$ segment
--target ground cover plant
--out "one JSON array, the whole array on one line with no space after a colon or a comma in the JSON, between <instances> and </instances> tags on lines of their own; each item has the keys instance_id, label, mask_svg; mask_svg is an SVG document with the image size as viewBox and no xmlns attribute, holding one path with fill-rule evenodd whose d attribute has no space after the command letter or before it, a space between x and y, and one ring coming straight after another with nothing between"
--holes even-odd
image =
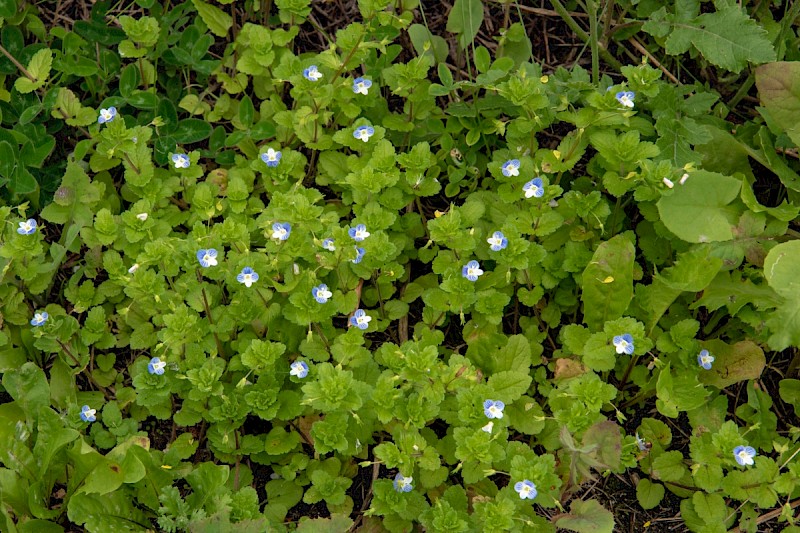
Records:
<instances>
[{"instance_id":1,"label":"ground cover plant","mask_svg":"<svg viewBox=\"0 0 800 533\"><path fill-rule=\"evenodd\" d=\"M535 531L672 531L715 532L800 531L799 357L800 169L800 57L797 22L800 3L761 2L747 9L733 2L582 2L541 4L457 0L452 4L381 0L314 3L307 0L30 2L2 0L0 4L0 500L0 530L9 532L228 531Z\"/></svg>"}]
</instances>

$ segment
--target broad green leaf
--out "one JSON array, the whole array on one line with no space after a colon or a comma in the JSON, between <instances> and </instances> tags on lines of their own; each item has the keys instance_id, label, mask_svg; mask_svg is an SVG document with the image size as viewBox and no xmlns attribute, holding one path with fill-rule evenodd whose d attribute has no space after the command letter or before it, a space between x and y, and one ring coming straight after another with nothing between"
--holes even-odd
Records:
<instances>
[{"instance_id":1,"label":"broad green leaf","mask_svg":"<svg viewBox=\"0 0 800 533\"><path fill-rule=\"evenodd\" d=\"M219 8L215 6L199 0L191 0L197 10L202 20L213 34L219 37L226 37L229 30L232 26L233 22L232 17Z\"/></svg>"},{"instance_id":2,"label":"broad green leaf","mask_svg":"<svg viewBox=\"0 0 800 533\"><path fill-rule=\"evenodd\" d=\"M666 54L679 55L685 53L693 46L712 64L734 72L739 72L750 63L760 64L775 60L776 55L765 29L759 25L752 19L736 4L723 5L717 12L703 14L692 19L679 19L678 17L666 16L664 11L659 12L643 25L643 30L653 35L669 35L665 43Z\"/></svg>"},{"instance_id":3,"label":"broad green leaf","mask_svg":"<svg viewBox=\"0 0 800 533\"><path fill-rule=\"evenodd\" d=\"M779 384L779 392L781 400L794 406L796 412L800 412L800 380L794 379L782 379Z\"/></svg>"},{"instance_id":4,"label":"broad green leaf","mask_svg":"<svg viewBox=\"0 0 800 533\"><path fill-rule=\"evenodd\" d=\"M633 269L635 249L629 239L622 235L617 235L608 241L601 243L583 273L581 298L583 303L584 322L594 331L601 330L606 321L620 318L626 311L633 297Z\"/></svg>"},{"instance_id":5,"label":"broad green leaf","mask_svg":"<svg viewBox=\"0 0 800 533\"><path fill-rule=\"evenodd\" d=\"M353 525L353 521L349 518L342 515L335 514L330 518L321 518L305 520L301 520L296 530L296 533L337 533L348 530Z\"/></svg>"},{"instance_id":6,"label":"broad green leaf","mask_svg":"<svg viewBox=\"0 0 800 533\"><path fill-rule=\"evenodd\" d=\"M10 18L14 16L17 12L18 8L18 0L0 0L0 17L5 18Z\"/></svg>"},{"instance_id":7,"label":"broad green leaf","mask_svg":"<svg viewBox=\"0 0 800 533\"><path fill-rule=\"evenodd\" d=\"M773 121L783 129L796 145L800 146L800 62L775 62L758 67L755 72L756 85L758 89L760 101L769 113Z\"/></svg>"},{"instance_id":8,"label":"broad green leaf","mask_svg":"<svg viewBox=\"0 0 800 533\"><path fill-rule=\"evenodd\" d=\"M18 369L11 370L5 373L2 380L3 386L24 412L28 420L34 420L38 418L40 409L50 407L50 391L46 377L41 368L31 362L27 362Z\"/></svg>"},{"instance_id":9,"label":"broad green leaf","mask_svg":"<svg viewBox=\"0 0 800 533\"><path fill-rule=\"evenodd\" d=\"M193 143L201 141L211 136L213 129L209 123L203 120L191 118L181 120L172 135L179 143Z\"/></svg>"},{"instance_id":10,"label":"broad green leaf","mask_svg":"<svg viewBox=\"0 0 800 533\"><path fill-rule=\"evenodd\" d=\"M506 371L496 373L489 378L488 384L495 392L496 398L506 403L510 403L516 400L524 394L528 389L532 381L532 379L528 373L524 372Z\"/></svg>"},{"instance_id":11,"label":"broad green leaf","mask_svg":"<svg viewBox=\"0 0 800 533\"><path fill-rule=\"evenodd\" d=\"M447 31L458 34L459 43L462 49L466 49L473 41L479 32L483 19L483 5L481 0L456 0L451 9L448 18L446 28Z\"/></svg>"},{"instance_id":12,"label":"broad green leaf","mask_svg":"<svg viewBox=\"0 0 800 533\"><path fill-rule=\"evenodd\" d=\"M694 243L713 242L730 240L733 236L732 229L739 217L741 210L740 206L730 205L738 196L741 185L741 180L706 171L696 171L684 185L674 189L670 195L662 196L657 205L661 220L669 230L685 241Z\"/></svg>"},{"instance_id":13,"label":"broad green leaf","mask_svg":"<svg viewBox=\"0 0 800 533\"><path fill-rule=\"evenodd\" d=\"M665 492L664 486L658 483L654 483L649 480L650 479L642 478L637 485L636 490L637 499L642 508L646 510L654 508L660 503L664 496Z\"/></svg>"},{"instance_id":14,"label":"broad green leaf","mask_svg":"<svg viewBox=\"0 0 800 533\"><path fill-rule=\"evenodd\" d=\"M711 339L702 343L703 347L709 351L715 358L711 369L700 374L700 381L705 384L712 385L721 389L742 381L759 378L766 364L766 360L762 349L752 341L746 340L730 345L718 339Z\"/></svg>"},{"instance_id":15,"label":"broad green leaf","mask_svg":"<svg viewBox=\"0 0 800 533\"><path fill-rule=\"evenodd\" d=\"M764 261L764 274L770 286L780 295L786 298L800 298L800 279L797 275L797 269L800 264L800 241L795 240L779 244L771 249Z\"/></svg>"},{"instance_id":16,"label":"broad green leaf","mask_svg":"<svg viewBox=\"0 0 800 533\"><path fill-rule=\"evenodd\" d=\"M446 61L448 53L448 48L445 39L437 35L432 35L428 28L421 24L412 24L407 30L409 37L418 56L426 53L431 55L436 63L440 63Z\"/></svg>"},{"instance_id":17,"label":"broad green leaf","mask_svg":"<svg viewBox=\"0 0 800 533\"><path fill-rule=\"evenodd\" d=\"M615 521L612 513L595 500L586 500L574 499L570 505L570 512L558 515L554 517L553 522L557 527L580 533L613 533Z\"/></svg>"},{"instance_id":18,"label":"broad green leaf","mask_svg":"<svg viewBox=\"0 0 800 533\"><path fill-rule=\"evenodd\" d=\"M35 91L44 85L50 74L53 56L50 49L46 48L40 50L34 54L27 67L27 71L33 79L23 76L17 79L14 86L19 93L26 94Z\"/></svg>"},{"instance_id":19,"label":"broad green leaf","mask_svg":"<svg viewBox=\"0 0 800 533\"><path fill-rule=\"evenodd\" d=\"M121 491L116 491L105 495L87 494L82 492L74 494L69 500L67 510L69 519L76 524L83 525L88 532L106 532L110 533L136 531L143 532L152 529L152 524L146 514L135 505L129 493Z\"/></svg>"}]
</instances>

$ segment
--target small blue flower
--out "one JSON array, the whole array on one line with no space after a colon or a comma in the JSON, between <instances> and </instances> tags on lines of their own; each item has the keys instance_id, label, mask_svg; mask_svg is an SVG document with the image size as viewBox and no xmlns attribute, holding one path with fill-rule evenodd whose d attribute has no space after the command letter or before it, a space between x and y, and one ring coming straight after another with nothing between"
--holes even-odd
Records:
<instances>
[{"instance_id":1,"label":"small blue flower","mask_svg":"<svg viewBox=\"0 0 800 533\"><path fill-rule=\"evenodd\" d=\"M544 196L544 189L543 180L538 177L531 180L524 185L523 184L523 189L525 198L537 197L538 198Z\"/></svg>"},{"instance_id":2,"label":"small blue flower","mask_svg":"<svg viewBox=\"0 0 800 533\"><path fill-rule=\"evenodd\" d=\"M335 251L336 249L334 242L334 239L330 238L327 238L323 240L321 244L324 249L331 251Z\"/></svg>"},{"instance_id":3,"label":"small blue flower","mask_svg":"<svg viewBox=\"0 0 800 533\"><path fill-rule=\"evenodd\" d=\"M635 104L634 103L635 93L630 91L623 91L616 93L615 97L619 103L625 107L633 108Z\"/></svg>"},{"instance_id":4,"label":"small blue flower","mask_svg":"<svg viewBox=\"0 0 800 533\"><path fill-rule=\"evenodd\" d=\"M318 303L322 304L326 303L332 296L332 292L328 288L326 284L320 284L319 286L312 288L312 295Z\"/></svg>"},{"instance_id":5,"label":"small blue flower","mask_svg":"<svg viewBox=\"0 0 800 533\"><path fill-rule=\"evenodd\" d=\"M96 409L91 409L88 405L84 405L81 410L80 415L81 420L85 422L92 422L96 421Z\"/></svg>"},{"instance_id":6,"label":"small blue flower","mask_svg":"<svg viewBox=\"0 0 800 533\"><path fill-rule=\"evenodd\" d=\"M525 479L524 481L518 482L514 484L514 489L519 495L521 499L535 499L538 493L535 485L532 481Z\"/></svg>"},{"instance_id":7,"label":"small blue flower","mask_svg":"<svg viewBox=\"0 0 800 533\"><path fill-rule=\"evenodd\" d=\"M318 81L322 77L322 73L318 71L317 65L312 65L303 70L303 76L308 80L314 82Z\"/></svg>"},{"instance_id":8,"label":"small blue flower","mask_svg":"<svg viewBox=\"0 0 800 533\"><path fill-rule=\"evenodd\" d=\"M362 330L366 330L368 328L369 322L373 319L367 315L363 309L357 309L352 317L350 317L350 325L355 326Z\"/></svg>"},{"instance_id":9,"label":"small blue flower","mask_svg":"<svg viewBox=\"0 0 800 533\"><path fill-rule=\"evenodd\" d=\"M488 399L483 402L484 412L485 416L490 419L502 419L504 415L503 414L503 410L505 406L504 402L497 400L492 400Z\"/></svg>"},{"instance_id":10,"label":"small blue flower","mask_svg":"<svg viewBox=\"0 0 800 533\"><path fill-rule=\"evenodd\" d=\"M98 124L103 124L114 120L117 115L117 111L115 107L112 106L108 108L100 110L98 120Z\"/></svg>"},{"instance_id":11,"label":"small blue flower","mask_svg":"<svg viewBox=\"0 0 800 533\"><path fill-rule=\"evenodd\" d=\"M34 318L30 322L31 325L35 327L42 326L46 322L50 315L45 311L35 313Z\"/></svg>"},{"instance_id":12,"label":"small blue flower","mask_svg":"<svg viewBox=\"0 0 800 533\"><path fill-rule=\"evenodd\" d=\"M196 256L201 265L205 268L212 266L217 266L217 250L212 248L213 249L201 249L197 251Z\"/></svg>"},{"instance_id":13,"label":"small blue flower","mask_svg":"<svg viewBox=\"0 0 800 533\"><path fill-rule=\"evenodd\" d=\"M406 477L399 473L395 477L393 483L394 489L398 492L410 492L413 488L412 484L413 480L413 477Z\"/></svg>"},{"instance_id":14,"label":"small blue flower","mask_svg":"<svg viewBox=\"0 0 800 533\"><path fill-rule=\"evenodd\" d=\"M365 224L359 224L354 228L348 229L348 235L352 238L357 242L363 241L371 235L367 230Z\"/></svg>"},{"instance_id":15,"label":"small blue flower","mask_svg":"<svg viewBox=\"0 0 800 533\"><path fill-rule=\"evenodd\" d=\"M262 153L261 156L262 161L269 167L277 167L281 159L282 155L281 151L277 151L270 147L266 153Z\"/></svg>"},{"instance_id":16,"label":"small blue flower","mask_svg":"<svg viewBox=\"0 0 800 533\"><path fill-rule=\"evenodd\" d=\"M148 364L147 369L150 374L161 375L165 374L166 362L161 361L159 357L153 357Z\"/></svg>"},{"instance_id":17,"label":"small blue flower","mask_svg":"<svg viewBox=\"0 0 800 533\"><path fill-rule=\"evenodd\" d=\"M361 77L357 77L353 82L353 86L352 88L353 92L357 94L368 95L368 90L372 85L372 81L368 79Z\"/></svg>"},{"instance_id":18,"label":"small blue flower","mask_svg":"<svg viewBox=\"0 0 800 533\"><path fill-rule=\"evenodd\" d=\"M29 235L33 234L36 230L37 224L36 220L31 218L26 221L19 222L19 227L17 228L17 232L22 235Z\"/></svg>"},{"instance_id":19,"label":"small blue flower","mask_svg":"<svg viewBox=\"0 0 800 533\"><path fill-rule=\"evenodd\" d=\"M733 451L734 457L737 463L741 466L746 466L754 464L754 458L757 453L753 447L740 445L736 447Z\"/></svg>"},{"instance_id":20,"label":"small blue flower","mask_svg":"<svg viewBox=\"0 0 800 533\"><path fill-rule=\"evenodd\" d=\"M481 276L484 272L477 261L473 260L462 267L462 276L471 281L477 281L478 277Z\"/></svg>"},{"instance_id":21,"label":"small blue flower","mask_svg":"<svg viewBox=\"0 0 800 533\"><path fill-rule=\"evenodd\" d=\"M499 251L505 249L509 241L505 238L503 233L499 231L495 231L490 238L487 239L487 241L490 245L490 249L493 251Z\"/></svg>"},{"instance_id":22,"label":"small blue flower","mask_svg":"<svg viewBox=\"0 0 800 533\"><path fill-rule=\"evenodd\" d=\"M190 165L190 158L185 154L173 154L171 158L175 168L188 168Z\"/></svg>"},{"instance_id":23,"label":"small blue flower","mask_svg":"<svg viewBox=\"0 0 800 533\"><path fill-rule=\"evenodd\" d=\"M612 342L616 349L616 354L625 354L629 355L633 354L634 350L634 343L633 339L631 335L627 333L622 335L618 335L614 337Z\"/></svg>"},{"instance_id":24,"label":"small blue flower","mask_svg":"<svg viewBox=\"0 0 800 533\"><path fill-rule=\"evenodd\" d=\"M514 177L519 175L520 161L517 159L513 159L505 162L501 168L503 175L507 177Z\"/></svg>"},{"instance_id":25,"label":"small blue flower","mask_svg":"<svg viewBox=\"0 0 800 533\"><path fill-rule=\"evenodd\" d=\"M369 139L375 132L374 128L371 126L360 126L354 130L353 134L354 138L361 140L366 143Z\"/></svg>"},{"instance_id":26,"label":"small blue flower","mask_svg":"<svg viewBox=\"0 0 800 533\"><path fill-rule=\"evenodd\" d=\"M365 255L365 249L355 246L357 256L351 261L355 264L356 264L360 263Z\"/></svg>"},{"instance_id":27,"label":"small blue flower","mask_svg":"<svg viewBox=\"0 0 800 533\"><path fill-rule=\"evenodd\" d=\"M291 227L290 223L281 223L277 222L273 224L272 229L273 229L272 238L283 241L287 240L289 238L291 231Z\"/></svg>"},{"instance_id":28,"label":"small blue flower","mask_svg":"<svg viewBox=\"0 0 800 533\"><path fill-rule=\"evenodd\" d=\"M635 438L637 446L640 451L644 451L648 449L648 447L646 441L639 436L637 431L636 435L635 433Z\"/></svg>"},{"instance_id":29,"label":"small blue flower","mask_svg":"<svg viewBox=\"0 0 800 533\"><path fill-rule=\"evenodd\" d=\"M715 359L715 357L709 353L707 349L702 349L697 358L699 365L706 370L710 370Z\"/></svg>"},{"instance_id":30,"label":"small blue flower","mask_svg":"<svg viewBox=\"0 0 800 533\"><path fill-rule=\"evenodd\" d=\"M244 284L248 288L255 282L259 280L259 276L252 268L248 266L243 268L241 272L237 276L237 281Z\"/></svg>"},{"instance_id":31,"label":"small blue flower","mask_svg":"<svg viewBox=\"0 0 800 533\"><path fill-rule=\"evenodd\" d=\"M309 369L308 365L302 361L294 361L290 366L290 374L299 378L304 378L308 375Z\"/></svg>"}]
</instances>

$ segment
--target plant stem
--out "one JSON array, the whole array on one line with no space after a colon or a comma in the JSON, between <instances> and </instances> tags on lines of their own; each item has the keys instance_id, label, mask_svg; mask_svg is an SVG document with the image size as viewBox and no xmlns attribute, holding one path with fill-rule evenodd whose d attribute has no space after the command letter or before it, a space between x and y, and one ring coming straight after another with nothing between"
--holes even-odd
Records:
<instances>
[{"instance_id":1,"label":"plant stem","mask_svg":"<svg viewBox=\"0 0 800 533\"><path fill-rule=\"evenodd\" d=\"M1 45L0 46L0 52L8 58L31 82L36 82L37 80L26 68Z\"/></svg>"},{"instance_id":2,"label":"plant stem","mask_svg":"<svg viewBox=\"0 0 800 533\"><path fill-rule=\"evenodd\" d=\"M585 42L589 42L589 37L585 31L580 27L564 6L559 0L552 0L552 3L555 10L575 34ZM598 51L603 60L616 70L620 70L622 66L620 62L615 58L603 47L598 47Z\"/></svg>"}]
</instances>

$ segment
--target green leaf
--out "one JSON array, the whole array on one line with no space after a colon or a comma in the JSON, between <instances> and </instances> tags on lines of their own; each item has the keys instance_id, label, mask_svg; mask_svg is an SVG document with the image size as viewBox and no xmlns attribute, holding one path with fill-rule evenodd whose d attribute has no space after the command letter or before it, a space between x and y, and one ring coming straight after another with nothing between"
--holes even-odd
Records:
<instances>
[{"instance_id":1,"label":"green leaf","mask_svg":"<svg viewBox=\"0 0 800 533\"><path fill-rule=\"evenodd\" d=\"M47 380L43 370L31 362L27 362L18 369L11 370L5 373L2 380L3 386L30 420L36 420L40 409L47 408L50 404L50 392Z\"/></svg>"},{"instance_id":2,"label":"green leaf","mask_svg":"<svg viewBox=\"0 0 800 533\"><path fill-rule=\"evenodd\" d=\"M612 513L595 500L582 500L576 499L571 502L569 513L561 514L555 517L553 522L557 527L580 533L613 533L614 527L614 518Z\"/></svg>"},{"instance_id":3,"label":"green leaf","mask_svg":"<svg viewBox=\"0 0 800 533\"><path fill-rule=\"evenodd\" d=\"M511 403L521 397L527 391L530 386L532 379L529 374L525 372L506 371L496 373L489 378L488 384L495 392L496 398L506 403Z\"/></svg>"},{"instance_id":4,"label":"green leaf","mask_svg":"<svg viewBox=\"0 0 800 533\"><path fill-rule=\"evenodd\" d=\"M448 52L447 42L441 36L433 35L423 24L412 24L407 31L410 39L417 55L430 54L436 63L441 63L447 60Z\"/></svg>"},{"instance_id":5,"label":"green leaf","mask_svg":"<svg viewBox=\"0 0 800 533\"><path fill-rule=\"evenodd\" d=\"M741 184L741 180L706 171L696 171L684 185L673 190L671 195L662 196L657 205L661 220L667 228L680 238L688 242L696 243L725 241L733 238L732 228L741 214L741 207L729 205L738 197Z\"/></svg>"},{"instance_id":6,"label":"green leaf","mask_svg":"<svg viewBox=\"0 0 800 533\"><path fill-rule=\"evenodd\" d=\"M17 0L0 0L0 17L5 18L10 18L14 16L17 12L18 6Z\"/></svg>"},{"instance_id":7,"label":"green leaf","mask_svg":"<svg viewBox=\"0 0 800 533\"><path fill-rule=\"evenodd\" d=\"M660 503L663 498L665 493L665 489L663 485L658 483L652 483L649 479L643 478L638 482L636 489L637 499L642 508L646 510L654 508Z\"/></svg>"},{"instance_id":8,"label":"green leaf","mask_svg":"<svg viewBox=\"0 0 800 533\"><path fill-rule=\"evenodd\" d=\"M213 129L209 123L201 119L187 118L179 122L177 127L172 136L180 143L193 143L201 141L211 136Z\"/></svg>"},{"instance_id":9,"label":"green leaf","mask_svg":"<svg viewBox=\"0 0 800 533\"><path fill-rule=\"evenodd\" d=\"M219 37L226 37L229 30L232 26L233 22L232 17L217 7L204 2L201 0L191 0L203 21L208 27L213 34Z\"/></svg>"},{"instance_id":10,"label":"green leaf","mask_svg":"<svg viewBox=\"0 0 800 533\"><path fill-rule=\"evenodd\" d=\"M582 282L582 295L584 322L594 331L601 330L606 321L620 318L626 311L633 297L633 269L635 248L628 238L622 235L617 235L608 241L601 243L583 273Z\"/></svg>"},{"instance_id":11,"label":"green leaf","mask_svg":"<svg viewBox=\"0 0 800 533\"><path fill-rule=\"evenodd\" d=\"M677 55L685 53L693 46L712 64L734 72L739 72L747 66L748 62L758 64L774 61L776 56L765 29L760 26L735 4L727 4L714 13L705 13L691 20L680 20L676 17L668 17L672 20L665 20L663 13L658 17L653 17L643 25L644 31L654 35L669 35L665 43L666 54Z\"/></svg>"},{"instance_id":12,"label":"green leaf","mask_svg":"<svg viewBox=\"0 0 800 533\"><path fill-rule=\"evenodd\" d=\"M28 74L34 79L31 79L26 76L17 79L14 86L19 93L26 94L35 91L44 85L50 74L53 56L50 49L46 48L40 50L34 54L27 67Z\"/></svg>"},{"instance_id":13,"label":"green leaf","mask_svg":"<svg viewBox=\"0 0 800 533\"><path fill-rule=\"evenodd\" d=\"M459 43L462 49L466 49L473 41L479 32L483 19L483 5L481 0L456 0L451 9L448 18L446 26L447 31L458 34Z\"/></svg>"},{"instance_id":14,"label":"green leaf","mask_svg":"<svg viewBox=\"0 0 800 533\"><path fill-rule=\"evenodd\" d=\"M769 284L784 300L769 318L767 324L773 333L769 340L770 347L775 350L781 350L791 345L800 346L800 282L796 276L796 266L800 257L800 241L789 241L773 247L767 255L764 262L764 274Z\"/></svg>"},{"instance_id":15,"label":"green leaf","mask_svg":"<svg viewBox=\"0 0 800 533\"><path fill-rule=\"evenodd\" d=\"M781 399L786 403L790 404L794 407L796 412L800 412L800 380L794 379L782 379L779 384L779 394Z\"/></svg>"},{"instance_id":16,"label":"green leaf","mask_svg":"<svg viewBox=\"0 0 800 533\"><path fill-rule=\"evenodd\" d=\"M711 369L700 374L700 381L705 384L714 386L721 389L742 381L758 378L767 364L763 350L751 340L741 341L730 345L718 339L711 339L702 343L703 348L707 349L715 358Z\"/></svg>"},{"instance_id":17,"label":"green leaf","mask_svg":"<svg viewBox=\"0 0 800 533\"><path fill-rule=\"evenodd\" d=\"M301 519L295 533L338 533L349 530L353 523L351 519L343 515L334 514L331 518L322 518L302 520Z\"/></svg>"},{"instance_id":18,"label":"green leaf","mask_svg":"<svg viewBox=\"0 0 800 533\"><path fill-rule=\"evenodd\" d=\"M73 495L69 500L67 509L69 519L76 524L83 525L88 532L104 532L113 533L135 531L145 531L152 528L152 524L144 512L134 505L134 501L126 491L116 491L102 496L93 494L78 493Z\"/></svg>"},{"instance_id":19,"label":"green leaf","mask_svg":"<svg viewBox=\"0 0 800 533\"><path fill-rule=\"evenodd\" d=\"M755 72L755 78L760 100L774 122L778 124L783 129L796 145L800 146L800 62L776 62L758 67Z\"/></svg>"}]
</instances>

